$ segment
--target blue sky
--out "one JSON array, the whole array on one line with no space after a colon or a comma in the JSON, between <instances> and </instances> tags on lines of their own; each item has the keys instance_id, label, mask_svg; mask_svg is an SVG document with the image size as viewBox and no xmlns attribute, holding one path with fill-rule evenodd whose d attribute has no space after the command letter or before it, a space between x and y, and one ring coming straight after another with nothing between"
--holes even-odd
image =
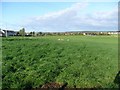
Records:
<instances>
[{"instance_id":1,"label":"blue sky","mask_svg":"<svg viewBox=\"0 0 120 90\"><path fill-rule=\"evenodd\" d=\"M66 0L0 0L3 2L118 2L120 0L68 0L70 1Z\"/></svg>"},{"instance_id":2,"label":"blue sky","mask_svg":"<svg viewBox=\"0 0 120 90\"><path fill-rule=\"evenodd\" d=\"M17 18L19 22L21 19L22 19L31 17L43 15L49 12L53 12L56 11L61 10L70 6L72 4L70 3L65 3L67 4L63 3L65 4L61 3L54 3L50 2L52 3L48 2L50 3L43 2L37 3L39 2L10 2L12 3L6 2L8 3L4 3L2 4L3 8L3 15L4 21L10 22L11 21L16 21ZM15 18L10 18L10 17L14 17Z\"/></svg>"},{"instance_id":3,"label":"blue sky","mask_svg":"<svg viewBox=\"0 0 120 90\"><path fill-rule=\"evenodd\" d=\"M116 2L84 2L80 3L74 2L2 2L2 26L0 26L4 29L6 28L9 29L18 30L25 26L27 32L28 31L34 31L51 32L75 31L83 31L87 30L92 31L101 31L108 30L106 31L113 30L117 30L117 8L118 3Z\"/></svg>"}]
</instances>

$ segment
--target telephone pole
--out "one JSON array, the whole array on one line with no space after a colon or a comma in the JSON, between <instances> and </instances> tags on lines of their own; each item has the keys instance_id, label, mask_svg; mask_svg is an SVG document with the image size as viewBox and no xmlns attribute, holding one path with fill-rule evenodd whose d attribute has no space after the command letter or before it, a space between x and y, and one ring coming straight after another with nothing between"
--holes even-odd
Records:
<instances>
[{"instance_id":1,"label":"telephone pole","mask_svg":"<svg viewBox=\"0 0 120 90\"><path fill-rule=\"evenodd\" d=\"M8 36L7 33L7 22L6 24L6 28L5 32L6 38Z\"/></svg>"},{"instance_id":2,"label":"telephone pole","mask_svg":"<svg viewBox=\"0 0 120 90\"><path fill-rule=\"evenodd\" d=\"M6 38L7 36L7 28L6 30Z\"/></svg>"}]
</instances>

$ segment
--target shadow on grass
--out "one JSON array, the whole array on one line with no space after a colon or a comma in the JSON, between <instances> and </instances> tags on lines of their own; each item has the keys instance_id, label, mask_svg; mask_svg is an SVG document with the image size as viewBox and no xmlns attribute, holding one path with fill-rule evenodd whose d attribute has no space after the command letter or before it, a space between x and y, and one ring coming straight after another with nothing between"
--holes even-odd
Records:
<instances>
[{"instance_id":1,"label":"shadow on grass","mask_svg":"<svg viewBox=\"0 0 120 90\"><path fill-rule=\"evenodd\" d=\"M114 82L116 84L118 84L119 89L120 87L120 71L119 71L116 76Z\"/></svg>"}]
</instances>

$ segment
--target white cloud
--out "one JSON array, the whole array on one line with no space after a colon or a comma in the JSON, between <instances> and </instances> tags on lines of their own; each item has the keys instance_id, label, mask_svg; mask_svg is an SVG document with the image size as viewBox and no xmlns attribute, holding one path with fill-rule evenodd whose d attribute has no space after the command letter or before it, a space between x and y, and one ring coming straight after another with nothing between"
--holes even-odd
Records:
<instances>
[{"instance_id":1,"label":"white cloud","mask_svg":"<svg viewBox=\"0 0 120 90\"><path fill-rule=\"evenodd\" d=\"M97 26L99 30L99 28L104 30L105 29L110 30L117 29L117 24L118 26L117 22L118 24L118 14L116 13L118 13L117 9L113 9L113 10L106 12L97 12L93 14L91 14L91 17L87 16L85 16L89 18L85 21L87 21L92 24L89 24L93 27L97 28Z\"/></svg>"},{"instance_id":2,"label":"white cloud","mask_svg":"<svg viewBox=\"0 0 120 90\"><path fill-rule=\"evenodd\" d=\"M97 12L89 14L81 15L77 14L80 13L81 9L83 9L88 6L87 5L86 3L77 3L75 4L70 7L60 11L56 12L49 13L38 17L34 17L27 21L25 26L26 26L27 29L28 27L34 29L45 32L46 31L61 31L78 30L113 30L117 29L117 19L118 17L117 10L113 10L106 12Z\"/></svg>"}]
</instances>

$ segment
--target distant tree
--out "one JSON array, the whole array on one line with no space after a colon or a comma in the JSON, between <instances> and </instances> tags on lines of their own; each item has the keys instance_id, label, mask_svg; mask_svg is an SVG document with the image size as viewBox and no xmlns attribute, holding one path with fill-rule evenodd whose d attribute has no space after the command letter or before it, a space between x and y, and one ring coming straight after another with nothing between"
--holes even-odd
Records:
<instances>
[{"instance_id":1,"label":"distant tree","mask_svg":"<svg viewBox=\"0 0 120 90\"><path fill-rule=\"evenodd\" d=\"M36 35L34 31L32 32L30 32L29 35L34 36Z\"/></svg>"},{"instance_id":2,"label":"distant tree","mask_svg":"<svg viewBox=\"0 0 120 90\"><path fill-rule=\"evenodd\" d=\"M43 33L42 32L38 32L37 35L38 36L43 36Z\"/></svg>"},{"instance_id":3,"label":"distant tree","mask_svg":"<svg viewBox=\"0 0 120 90\"><path fill-rule=\"evenodd\" d=\"M35 36L35 32L33 32L32 35Z\"/></svg>"},{"instance_id":4,"label":"distant tree","mask_svg":"<svg viewBox=\"0 0 120 90\"><path fill-rule=\"evenodd\" d=\"M25 28L22 28L21 30L20 28L19 35L24 36L25 36Z\"/></svg>"},{"instance_id":5,"label":"distant tree","mask_svg":"<svg viewBox=\"0 0 120 90\"><path fill-rule=\"evenodd\" d=\"M32 32L30 32L29 35L32 35Z\"/></svg>"},{"instance_id":6,"label":"distant tree","mask_svg":"<svg viewBox=\"0 0 120 90\"><path fill-rule=\"evenodd\" d=\"M42 32L39 32L40 35L42 35Z\"/></svg>"},{"instance_id":7,"label":"distant tree","mask_svg":"<svg viewBox=\"0 0 120 90\"><path fill-rule=\"evenodd\" d=\"M18 32L15 34L18 36L21 34Z\"/></svg>"}]
</instances>

